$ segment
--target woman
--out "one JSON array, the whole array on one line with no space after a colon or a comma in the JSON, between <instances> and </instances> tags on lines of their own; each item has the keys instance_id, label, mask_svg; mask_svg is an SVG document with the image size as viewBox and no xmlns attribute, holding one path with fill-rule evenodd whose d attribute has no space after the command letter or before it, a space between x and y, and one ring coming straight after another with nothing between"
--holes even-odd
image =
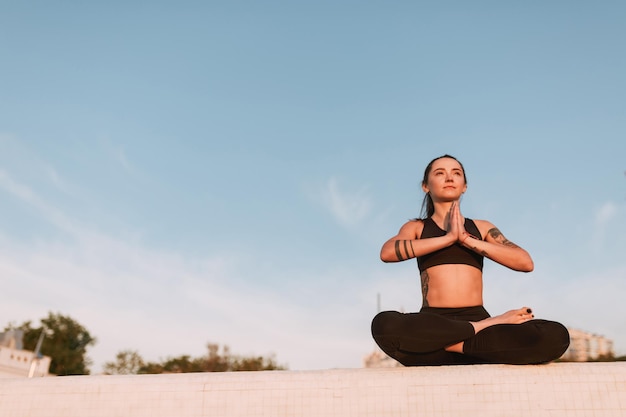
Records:
<instances>
[{"instance_id":1,"label":"woman","mask_svg":"<svg viewBox=\"0 0 626 417\"><path fill-rule=\"evenodd\" d=\"M461 213L459 201L467 186L464 168L457 159L448 154L432 160L425 169L422 188L426 194L422 208L425 218L412 220L403 225L397 235L385 242L381 250L381 261L396 262L416 258L420 272L423 302L420 312L406 314L393 311L380 312L372 321L372 335L382 350L405 366L493 363L516 364L535 364L548 362L560 357L569 346L569 334L564 326L556 322L535 319L532 310L526 306L492 318L483 307L482 282L484 256L515 271L530 272L534 267L532 259L526 251L510 241L489 221L464 218Z\"/></svg>"}]
</instances>

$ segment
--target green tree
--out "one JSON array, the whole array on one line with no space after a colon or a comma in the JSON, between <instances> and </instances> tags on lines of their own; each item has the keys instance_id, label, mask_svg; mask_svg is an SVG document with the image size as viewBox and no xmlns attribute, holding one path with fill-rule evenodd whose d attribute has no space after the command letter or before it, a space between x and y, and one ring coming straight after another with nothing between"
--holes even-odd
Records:
<instances>
[{"instance_id":1,"label":"green tree","mask_svg":"<svg viewBox=\"0 0 626 417\"><path fill-rule=\"evenodd\" d=\"M218 344L208 344L207 349L207 355L195 358L188 355L183 355L176 357L170 357L159 362L144 362L136 351L122 351L117 354L116 361L105 364L105 372L111 374L135 373L140 374L180 373L201 372L253 371L270 370L281 370L286 368L277 364L273 357L247 357L232 355L229 348L225 345L221 350Z\"/></svg>"},{"instance_id":2,"label":"green tree","mask_svg":"<svg viewBox=\"0 0 626 417\"><path fill-rule=\"evenodd\" d=\"M92 337L85 327L70 317L50 312L47 317L40 320L41 326L34 328L30 320L17 327L9 327L23 330L24 334L23 340L24 350L35 350L39 338L43 330L45 335L41 348L41 354L51 357L50 373L57 375L88 375L91 362L87 355L87 348L96 343L96 339Z\"/></svg>"},{"instance_id":3,"label":"green tree","mask_svg":"<svg viewBox=\"0 0 626 417\"><path fill-rule=\"evenodd\" d=\"M120 375L137 374L145 365L144 361L137 351L131 350L119 351L114 362L107 362L104 366L104 372L107 374L116 374Z\"/></svg>"},{"instance_id":4,"label":"green tree","mask_svg":"<svg viewBox=\"0 0 626 417\"><path fill-rule=\"evenodd\" d=\"M182 356L169 358L159 363L150 362L139 370L139 373L144 374L171 373L179 373L202 372L203 370L200 361L192 358L188 355L180 355Z\"/></svg>"}]
</instances>

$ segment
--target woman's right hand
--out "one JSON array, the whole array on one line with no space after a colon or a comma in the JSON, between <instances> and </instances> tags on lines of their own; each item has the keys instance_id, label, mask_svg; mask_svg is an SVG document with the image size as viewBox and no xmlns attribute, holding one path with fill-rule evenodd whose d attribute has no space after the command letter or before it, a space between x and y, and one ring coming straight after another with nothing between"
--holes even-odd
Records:
<instances>
[{"instance_id":1,"label":"woman's right hand","mask_svg":"<svg viewBox=\"0 0 626 417\"><path fill-rule=\"evenodd\" d=\"M452 243L457 242L462 242L468 235L465 229L464 224L464 220L460 212L459 203L455 201L452 204L447 217L447 233L450 237L452 239Z\"/></svg>"}]
</instances>

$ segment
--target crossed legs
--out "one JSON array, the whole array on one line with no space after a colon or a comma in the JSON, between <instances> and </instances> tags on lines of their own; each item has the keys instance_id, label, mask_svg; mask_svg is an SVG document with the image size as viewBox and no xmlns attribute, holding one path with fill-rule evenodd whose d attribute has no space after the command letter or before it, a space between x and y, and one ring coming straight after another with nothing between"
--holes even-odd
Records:
<instances>
[{"instance_id":1,"label":"crossed legs","mask_svg":"<svg viewBox=\"0 0 626 417\"><path fill-rule=\"evenodd\" d=\"M524 308L510 311L499 316L491 317L482 306L476 307L449 309L435 308L424 308L418 313L402 313L391 311L380 312L372 321L372 334L376 342L385 353L406 366L493 363L520 364L532 364L549 362L561 356L569 345L569 335L566 328L559 323L550 321L533 319L531 309Z\"/></svg>"}]
</instances>

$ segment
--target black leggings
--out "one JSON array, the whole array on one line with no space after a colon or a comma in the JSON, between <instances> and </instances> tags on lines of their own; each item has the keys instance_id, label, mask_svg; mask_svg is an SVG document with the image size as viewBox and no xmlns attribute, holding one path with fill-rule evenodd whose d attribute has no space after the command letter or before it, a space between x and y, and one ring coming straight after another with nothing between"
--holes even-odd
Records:
<instances>
[{"instance_id":1,"label":"black leggings","mask_svg":"<svg viewBox=\"0 0 626 417\"><path fill-rule=\"evenodd\" d=\"M495 363L504 364L536 364L549 362L559 358L569 346L569 333L563 325L556 322L536 319L520 324L501 324L490 326L476 334L470 321L477 321L490 317L488 312L481 306L462 308L422 308L419 313L401 313L394 311L384 311L375 316L372 322L372 335L379 346L385 353L405 366L471 364ZM445 347L458 343L464 341L463 354L445 351Z\"/></svg>"}]
</instances>

